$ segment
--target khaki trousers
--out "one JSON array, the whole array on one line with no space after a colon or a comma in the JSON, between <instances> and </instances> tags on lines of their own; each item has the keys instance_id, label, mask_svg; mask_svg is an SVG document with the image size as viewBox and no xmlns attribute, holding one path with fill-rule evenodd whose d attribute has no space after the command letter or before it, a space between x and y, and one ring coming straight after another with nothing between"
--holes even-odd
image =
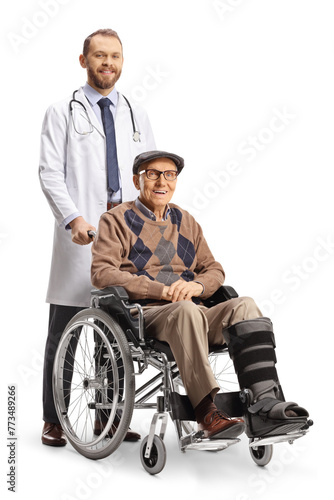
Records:
<instances>
[{"instance_id":1,"label":"khaki trousers","mask_svg":"<svg viewBox=\"0 0 334 500\"><path fill-rule=\"evenodd\" d=\"M147 306L143 308L145 323L145 335L168 343L172 351L188 396L194 408L206 395L211 394L213 399L219 389L208 360L209 345L224 345L223 329L240 321L254 319L263 316L254 301L248 297L238 297L216 305L210 308L195 304L191 301L183 301L157 306Z\"/></svg>"}]
</instances>

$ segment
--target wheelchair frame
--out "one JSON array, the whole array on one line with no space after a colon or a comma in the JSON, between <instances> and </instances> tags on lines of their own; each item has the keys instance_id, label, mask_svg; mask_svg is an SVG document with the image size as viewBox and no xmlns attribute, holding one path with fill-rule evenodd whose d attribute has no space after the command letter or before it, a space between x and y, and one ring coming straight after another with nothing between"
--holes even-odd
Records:
<instances>
[{"instance_id":1,"label":"wheelchair frame","mask_svg":"<svg viewBox=\"0 0 334 500\"><path fill-rule=\"evenodd\" d=\"M145 338L143 312L141 305L129 303L127 294L122 287L110 287L105 290L92 290L91 307L78 313L68 324L61 339L56 355L53 374L53 385L55 405L60 422L70 442L78 452L91 459L102 459L114 452L123 441L131 420L133 409L155 409L148 436L142 441L140 456L143 467L151 474L157 474L164 468L166 461L164 439L169 414L174 422L180 451L199 450L220 451L239 442L240 438L228 439L208 439L203 437L203 432L196 431L192 423L196 419L189 398L184 394L182 380L168 344L154 339ZM273 443L287 441L291 442L304 435L306 430L286 436L275 436L264 439L251 439L249 447L252 458L260 466L268 465L273 452ZM238 392L218 392L215 401L217 406L233 416L243 416L242 393ZM224 286L205 302L206 307L238 296L233 288ZM142 374L151 365L159 373L135 390L135 376ZM228 349L223 347L210 353L210 357L226 356ZM156 402L147 402L158 394ZM138 317L132 316L135 310ZM133 368L137 364L137 373Z\"/></svg>"}]
</instances>

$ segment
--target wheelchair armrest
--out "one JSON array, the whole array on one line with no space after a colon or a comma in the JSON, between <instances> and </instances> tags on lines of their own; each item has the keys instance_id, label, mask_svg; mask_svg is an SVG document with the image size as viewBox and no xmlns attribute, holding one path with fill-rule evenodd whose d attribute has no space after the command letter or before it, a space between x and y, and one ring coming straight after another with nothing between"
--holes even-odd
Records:
<instances>
[{"instance_id":1,"label":"wheelchair armrest","mask_svg":"<svg viewBox=\"0 0 334 500\"><path fill-rule=\"evenodd\" d=\"M97 298L98 304L101 308L111 315L115 317L127 335L129 341L133 342L138 346L138 340L140 340L143 333L142 331L141 321L137 318L132 316L130 311L137 308L135 304L129 304L129 297L125 289L120 286L113 286L102 289L95 289L91 290L92 299Z\"/></svg>"},{"instance_id":2,"label":"wheelchair armrest","mask_svg":"<svg viewBox=\"0 0 334 500\"><path fill-rule=\"evenodd\" d=\"M203 302L206 307L211 307L219 303L238 297L238 294L233 287L229 286L221 286L212 296L205 300Z\"/></svg>"},{"instance_id":3,"label":"wheelchair armrest","mask_svg":"<svg viewBox=\"0 0 334 500\"><path fill-rule=\"evenodd\" d=\"M102 297L113 294L117 299L122 300L126 300L130 299L126 291L123 287L119 286L113 286L102 289L95 289L91 290L91 295L97 297Z\"/></svg>"}]
</instances>

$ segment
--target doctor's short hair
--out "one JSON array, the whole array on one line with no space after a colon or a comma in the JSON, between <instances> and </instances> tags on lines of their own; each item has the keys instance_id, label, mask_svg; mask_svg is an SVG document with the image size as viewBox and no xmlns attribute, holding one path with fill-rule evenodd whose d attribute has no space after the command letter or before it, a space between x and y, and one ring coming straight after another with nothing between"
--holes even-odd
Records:
<instances>
[{"instance_id":1,"label":"doctor's short hair","mask_svg":"<svg viewBox=\"0 0 334 500\"><path fill-rule=\"evenodd\" d=\"M83 47L83 54L85 58L89 52L89 48L91 40L94 36L98 35L114 37L119 41L123 49L122 43L116 31L115 31L111 29L99 29L87 37L84 42Z\"/></svg>"}]
</instances>

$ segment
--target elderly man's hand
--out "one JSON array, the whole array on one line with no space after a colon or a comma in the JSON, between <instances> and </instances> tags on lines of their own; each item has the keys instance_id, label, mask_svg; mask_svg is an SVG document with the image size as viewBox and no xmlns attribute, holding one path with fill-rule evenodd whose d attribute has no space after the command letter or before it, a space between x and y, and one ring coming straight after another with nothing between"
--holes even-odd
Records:
<instances>
[{"instance_id":1,"label":"elderly man's hand","mask_svg":"<svg viewBox=\"0 0 334 500\"><path fill-rule=\"evenodd\" d=\"M179 280L175 282L170 286L165 286L163 290L162 299L168 301L175 302L185 300L191 300L192 297L198 297L203 291L203 285L197 282L192 281L188 282L183 280Z\"/></svg>"}]
</instances>

